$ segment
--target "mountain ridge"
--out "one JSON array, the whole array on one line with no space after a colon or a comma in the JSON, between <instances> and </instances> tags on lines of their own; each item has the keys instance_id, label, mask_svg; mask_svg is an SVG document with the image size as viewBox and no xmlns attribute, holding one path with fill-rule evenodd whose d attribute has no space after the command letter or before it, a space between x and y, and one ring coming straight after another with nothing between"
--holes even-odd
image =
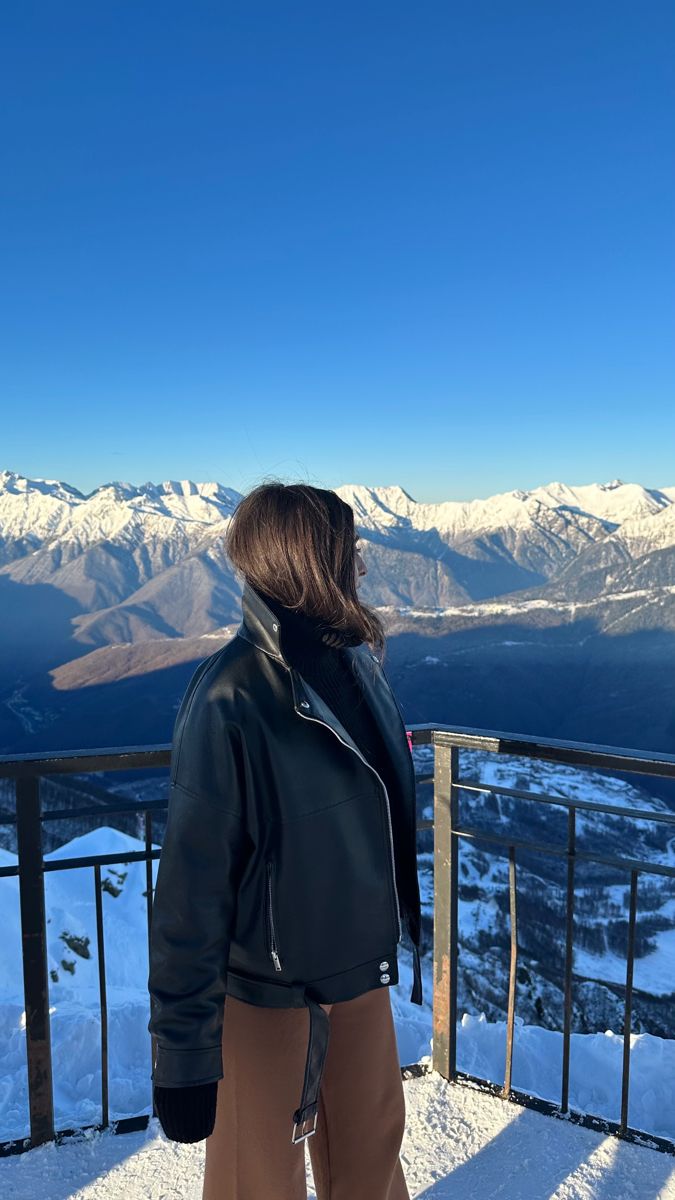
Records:
<instances>
[{"instance_id":1,"label":"mountain ridge","mask_svg":"<svg viewBox=\"0 0 675 1200\"><path fill-rule=\"evenodd\" d=\"M483 499L420 504L401 486L341 485L334 490L353 507L368 571L361 584L362 600L380 611L386 628L391 677L412 719L466 722L464 716L516 732L555 736L561 720L568 737L609 742L606 719L592 695L614 692L621 674L632 690L634 707L615 708L614 736L628 745L673 748L674 723L667 714L667 666L675 656L675 487L657 489L617 479L572 487L558 480L530 489L516 489ZM165 740L174 700L151 694L165 671L168 688L184 686L189 664L212 649L214 636L230 637L240 620L241 585L225 554L225 533L242 494L216 481L169 480L139 485L112 480L85 494L62 480L32 480L6 470L0 473L0 656L0 746L30 749L37 745L84 744L88 716L109 728L105 741L128 740L127 721L109 716L117 679L123 704L156 740ZM529 702L529 673L551 685L535 710ZM142 710L127 690L132 675ZM651 695L665 699L655 718ZM432 674L429 660L442 664ZM194 658L186 658L186 639Z\"/></svg>"}]
</instances>

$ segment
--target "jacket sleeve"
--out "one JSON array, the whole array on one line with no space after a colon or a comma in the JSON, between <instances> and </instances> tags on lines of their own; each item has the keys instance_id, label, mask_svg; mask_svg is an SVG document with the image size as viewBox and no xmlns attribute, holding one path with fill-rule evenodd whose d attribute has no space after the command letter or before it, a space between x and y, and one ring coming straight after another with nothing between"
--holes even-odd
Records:
<instances>
[{"instance_id":1,"label":"jacket sleeve","mask_svg":"<svg viewBox=\"0 0 675 1200\"><path fill-rule=\"evenodd\" d=\"M159 1087L180 1087L208 1083L222 1078L221 1044L226 974L239 884L252 844L247 831L240 729L224 718L218 698L210 695L209 676L201 665L187 689L177 716L172 746L168 816L159 862L151 920L149 968L150 1018L147 1029L154 1035L152 1080Z\"/></svg>"}]
</instances>

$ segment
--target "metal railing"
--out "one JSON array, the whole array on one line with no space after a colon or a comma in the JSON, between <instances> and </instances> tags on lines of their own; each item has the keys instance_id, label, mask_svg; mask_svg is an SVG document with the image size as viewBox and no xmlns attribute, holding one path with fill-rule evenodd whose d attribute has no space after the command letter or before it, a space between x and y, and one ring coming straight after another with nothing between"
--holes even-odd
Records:
<instances>
[{"instance_id":1,"label":"metal railing","mask_svg":"<svg viewBox=\"0 0 675 1200\"><path fill-rule=\"evenodd\" d=\"M634 809L481 783L459 776L460 749L675 779L675 756L652 755L634 751L433 724L409 726L414 745L434 747L434 773L417 776L417 783L433 782L433 820L417 820L417 831L432 829L434 849L433 975L433 1051L431 1067L450 1081L480 1087L511 1100L600 1130L675 1152L674 1142L631 1127L628 1118L630 1043L638 879L645 872L675 877L674 867L579 850L576 835L576 812L589 811L675 825L675 814ZM0 825L17 824L17 866L0 868L0 878L19 875L30 1137L0 1142L0 1155L20 1152L52 1140L61 1141L79 1131L54 1129L44 873L75 868L92 868L95 893L101 1033L101 1123L84 1127L99 1130L109 1125L107 1008L101 865L145 861L148 939L152 917L152 863L161 853L152 847L152 813L167 808L167 800L117 802L107 805L42 811L40 780L53 775L170 767L171 745L82 751L51 755L0 756L0 777L15 781L16 813L0 812ZM624 1008L624 1043L620 1123L569 1108L569 1074L572 1013L573 935L576 863L582 860L628 871L630 891ZM495 844L508 853L510 940L506 1034L505 1078L501 1086L457 1070L457 971L459 936L459 882L458 859L460 838ZM566 860L566 900L562 1074L559 1104L550 1103L512 1088L512 1076L518 956L517 851L536 851ZM521 839L459 825L458 803L459 791L499 795L567 809L567 840L564 846ZM43 822L135 812L143 814L145 850L44 861ZM150 1118L146 1115L112 1121L116 1133L143 1129ZM401 1068L404 1077L427 1070L422 1063Z\"/></svg>"},{"instance_id":2,"label":"metal railing","mask_svg":"<svg viewBox=\"0 0 675 1200\"><path fill-rule=\"evenodd\" d=\"M20 1152L52 1140L59 1142L80 1131L72 1129L55 1131L49 1004L47 938L44 878L45 872L88 867L92 868L96 908L96 926L101 1024L101 1123L82 1128L103 1129L109 1125L108 1083L108 1034L101 866L141 861L146 863L146 908L149 945L153 895L152 863L161 853L152 849L152 812L167 808L167 800L128 802L114 800L112 804L43 810L40 788L41 779L58 774L162 768L169 769L171 744L161 746L67 752L50 756L38 755L0 756L0 778L12 778L15 783L15 813L0 813L0 825L16 824L17 866L0 867L0 879L18 875L20 903L30 1137L0 1142L0 1156ZM43 822L88 817L103 817L135 812L143 814L145 847L143 851L91 855L45 861L43 849ZM114 1121L116 1132L128 1132L146 1127L148 1115Z\"/></svg>"},{"instance_id":3,"label":"metal railing","mask_svg":"<svg viewBox=\"0 0 675 1200\"><path fill-rule=\"evenodd\" d=\"M434 745L434 821L418 821L418 828L434 828L434 930L433 1067L449 1081L471 1083L520 1104L608 1133L675 1153L675 1142L629 1125L630 1046L638 884L640 874L655 874L675 878L675 867L578 849L576 823L577 811L620 816L626 820L662 823L675 828L675 814L625 807L501 786L492 782L480 784L459 774L459 753L462 749L540 761L675 779L675 756L650 754L638 751L449 726L430 725L413 727L413 743ZM572 1015L573 935L576 863L602 864L628 873L630 890L624 997L623 1050L620 1121L616 1122L591 1114L570 1109L569 1091ZM457 1070L457 1017L459 925L459 879L458 860L460 839L495 844L508 853L510 951L506 1027L505 1076L501 1086ZM535 852L566 860L562 1067L559 1104L522 1093L512 1087L518 941L517 890L517 851ZM567 835L565 845L527 840L460 825L458 799L461 791L509 797L544 806L557 806L567 811ZM673 963L673 989L675 993L675 967Z\"/></svg>"}]
</instances>

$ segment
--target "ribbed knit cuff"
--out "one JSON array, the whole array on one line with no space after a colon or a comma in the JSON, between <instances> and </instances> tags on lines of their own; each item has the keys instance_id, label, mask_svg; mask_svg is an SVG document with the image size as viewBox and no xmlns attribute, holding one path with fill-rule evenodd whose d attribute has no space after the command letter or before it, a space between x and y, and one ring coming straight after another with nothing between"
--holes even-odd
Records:
<instances>
[{"instance_id":1,"label":"ribbed knit cuff","mask_svg":"<svg viewBox=\"0 0 675 1200\"><path fill-rule=\"evenodd\" d=\"M172 1140L184 1143L191 1143L203 1140L212 1133L215 1123L218 1080L205 1084L174 1088L155 1086L153 1090L155 1106L160 1123L167 1137Z\"/></svg>"}]
</instances>

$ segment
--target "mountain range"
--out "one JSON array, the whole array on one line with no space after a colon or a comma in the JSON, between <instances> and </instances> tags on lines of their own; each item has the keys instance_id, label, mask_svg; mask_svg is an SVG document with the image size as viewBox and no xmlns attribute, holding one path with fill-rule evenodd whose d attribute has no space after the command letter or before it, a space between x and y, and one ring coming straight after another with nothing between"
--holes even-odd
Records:
<instances>
[{"instance_id":1,"label":"mountain range","mask_svg":"<svg viewBox=\"0 0 675 1200\"><path fill-rule=\"evenodd\" d=\"M675 645L675 487L653 488L619 480L575 486L558 482L474 500L418 503L400 486L341 485L334 490L353 508L367 569L359 595L380 611L387 633L385 668L409 722L432 721L668 752L675 752L675 691L672 668ZM241 587L224 553L224 536L242 494L217 482L107 483L86 494L64 481L27 478L5 469L0 476L0 752L168 742L177 705L195 664L234 634L240 619Z\"/></svg>"}]
</instances>

